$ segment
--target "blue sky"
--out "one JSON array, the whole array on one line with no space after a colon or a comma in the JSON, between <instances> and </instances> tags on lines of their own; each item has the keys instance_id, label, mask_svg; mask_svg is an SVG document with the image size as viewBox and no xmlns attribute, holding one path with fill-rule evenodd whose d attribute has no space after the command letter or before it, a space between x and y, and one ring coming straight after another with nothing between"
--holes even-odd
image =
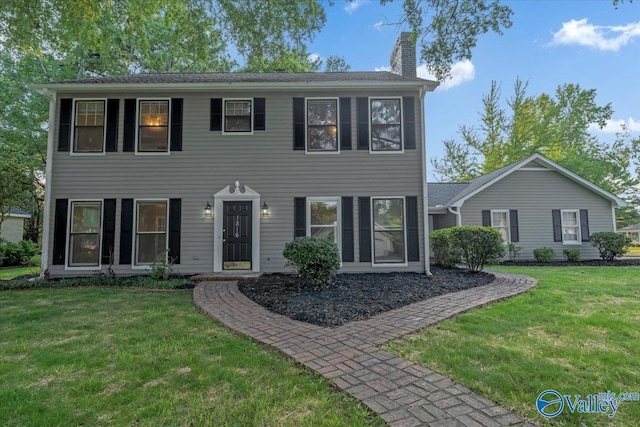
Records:
<instances>
[{"instance_id":1,"label":"blue sky","mask_svg":"<svg viewBox=\"0 0 640 427\"><path fill-rule=\"evenodd\" d=\"M528 94L553 93L559 84L575 83L586 89L596 89L598 104L611 103L614 109L613 120L603 131L593 130L594 134L609 141L624 122L635 134L640 136L640 3L622 4L615 10L611 0L512 0L503 2L513 9L513 26L502 35L490 34L481 36L470 63L456 64L453 69L454 78L426 97L427 148L429 157L440 157L443 152L443 140L455 136L459 125L477 124L478 112L482 109L481 96L488 92L492 79L502 83L503 98L513 94L513 85L517 77L529 81ZM333 7L327 7L327 23L309 47L309 51L322 57L333 55L343 56L353 71L378 70L388 66L390 52L402 28L395 25L379 25L395 23L400 16L401 0L381 7L378 0L358 0L351 3L337 1Z\"/></svg>"}]
</instances>

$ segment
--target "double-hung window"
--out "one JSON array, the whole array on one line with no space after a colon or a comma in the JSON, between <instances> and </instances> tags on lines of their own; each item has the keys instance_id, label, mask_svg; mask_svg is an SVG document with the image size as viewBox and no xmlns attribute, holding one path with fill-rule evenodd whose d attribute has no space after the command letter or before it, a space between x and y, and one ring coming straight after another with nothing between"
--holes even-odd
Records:
<instances>
[{"instance_id":1,"label":"double-hung window","mask_svg":"<svg viewBox=\"0 0 640 427\"><path fill-rule=\"evenodd\" d=\"M73 143L73 153L103 153L105 140L105 100L77 100L75 104L74 134Z\"/></svg>"},{"instance_id":2,"label":"double-hung window","mask_svg":"<svg viewBox=\"0 0 640 427\"><path fill-rule=\"evenodd\" d=\"M68 264L69 267L97 267L100 265L101 245L102 201L72 201L70 209L71 209L69 233Z\"/></svg>"},{"instance_id":3,"label":"double-hung window","mask_svg":"<svg viewBox=\"0 0 640 427\"><path fill-rule=\"evenodd\" d=\"M374 264L404 264L406 260L405 212L404 203L404 198L372 198L374 254Z\"/></svg>"},{"instance_id":4,"label":"double-hung window","mask_svg":"<svg viewBox=\"0 0 640 427\"><path fill-rule=\"evenodd\" d=\"M499 231L502 236L503 241L507 243L511 241L510 238L509 210L491 210L491 227Z\"/></svg>"},{"instance_id":5,"label":"double-hung window","mask_svg":"<svg viewBox=\"0 0 640 427\"><path fill-rule=\"evenodd\" d=\"M166 260L167 236L167 206L168 204L166 200L156 200L146 201L137 201L136 206L136 218L135 259L135 265L149 265L155 262L162 262Z\"/></svg>"},{"instance_id":6,"label":"double-hung window","mask_svg":"<svg viewBox=\"0 0 640 427\"><path fill-rule=\"evenodd\" d=\"M371 152L402 152L403 148L402 135L402 98L370 98L370 120Z\"/></svg>"},{"instance_id":7,"label":"double-hung window","mask_svg":"<svg viewBox=\"0 0 640 427\"><path fill-rule=\"evenodd\" d=\"M580 244L581 240L580 231L580 219L579 210L561 210L562 226L562 240L564 244Z\"/></svg>"},{"instance_id":8,"label":"double-hung window","mask_svg":"<svg viewBox=\"0 0 640 427\"><path fill-rule=\"evenodd\" d=\"M252 100L248 99L224 99L224 133L252 133Z\"/></svg>"},{"instance_id":9,"label":"double-hung window","mask_svg":"<svg viewBox=\"0 0 640 427\"><path fill-rule=\"evenodd\" d=\"M307 99L307 152L339 152L338 139L338 101L335 97L330 99Z\"/></svg>"},{"instance_id":10,"label":"double-hung window","mask_svg":"<svg viewBox=\"0 0 640 427\"><path fill-rule=\"evenodd\" d=\"M327 240L335 243L340 247L340 240L339 235L340 229L339 225L340 213L340 198L336 197L328 197L324 198L307 198L307 235Z\"/></svg>"},{"instance_id":11,"label":"double-hung window","mask_svg":"<svg viewBox=\"0 0 640 427\"><path fill-rule=\"evenodd\" d=\"M169 100L139 100L139 107L138 132L138 142L137 151L144 153L169 152Z\"/></svg>"}]
</instances>

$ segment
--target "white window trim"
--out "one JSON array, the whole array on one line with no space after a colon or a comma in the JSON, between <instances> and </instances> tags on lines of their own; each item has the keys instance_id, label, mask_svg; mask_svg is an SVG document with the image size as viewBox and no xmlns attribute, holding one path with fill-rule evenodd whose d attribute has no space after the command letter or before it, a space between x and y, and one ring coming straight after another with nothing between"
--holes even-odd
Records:
<instances>
[{"instance_id":1,"label":"white window trim","mask_svg":"<svg viewBox=\"0 0 640 427\"><path fill-rule=\"evenodd\" d=\"M491 227L495 229L497 229L496 225L494 225L494 221L493 216L494 213L506 213L506 221L507 235L508 239L504 243L506 244L511 243L511 232L510 215L510 211L507 209L497 209L493 210L490 210L491 220Z\"/></svg>"},{"instance_id":2,"label":"white window trim","mask_svg":"<svg viewBox=\"0 0 640 427\"><path fill-rule=\"evenodd\" d=\"M336 242L339 251L340 259L342 259L342 237L341 233L342 223L341 215L342 217L341 204L341 197L330 196L328 197L306 197L306 236L311 236L311 203L316 202L337 202L337 219L335 227L336 229ZM329 228L329 226L318 226L323 227Z\"/></svg>"},{"instance_id":3,"label":"white window trim","mask_svg":"<svg viewBox=\"0 0 640 427\"><path fill-rule=\"evenodd\" d=\"M408 267L407 254L407 239L406 196L371 196L370 201L371 233L371 261L372 267ZM403 200L403 218L404 252L404 262L400 263L375 263L375 234L374 207L374 200L382 200L391 199L399 199Z\"/></svg>"},{"instance_id":4,"label":"white window trim","mask_svg":"<svg viewBox=\"0 0 640 427\"><path fill-rule=\"evenodd\" d=\"M582 244L581 228L580 209L562 209L560 219L562 241L563 245L574 246L581 246ZM577 241L565 241L564 234L564 228L563 217L565 212L569 212L577 214L576 215L577 229Z\"/></svg>"},{"instance_id":5,"label":"white window trim","mask_svg":"<svg viewBox=\"0 0 640 427\"><path fill-rule=\"evenodd\" d=\"M254 102L253 98L222 98L222 129L221 133L224 135L253 135L254 121L253 122L254 112ZM229 131L225 131L226 115L226 101L246 101L250 102L250 131L243 131L239 132Z\"/></svg>"},{"instance_id":6,"label":"white window trim","mask_svg":"<svg viewBox=\"0 0 640 427\"><path fill-rule=\"evenodd\" d=\"M405 137L404 121L403 100L401 96L372 96L368 98L368 104L367 108L368 114L369 140L369 153L376 155L391 155L404 154L405 150L405 146L404 135ZM372 150L372 134L371 130L372 126L371 113L371 103L373 99L378 100L378 99L387 100L400 100L400 116L401 138L401 150L393 151Z\"/></svg>"},{"instance_id":7,"label":"white window trim","mask_svg":"<svg viewBox=\"0 0 640 427\"><path fill-rule=\"evenodd\" d=\"M98 271L102 269L102 243L104 231L103 232L104 214L104 199L68 199L67 216L67 221L65 257L65 271ZM75 267L70 265L71 227L73 219L73 204L79 202L101 202L101 208L99 240L99 261L97 266L79 266Z\"/></svg>"},{"instance_id":8,"label":"white window trim","mask_svg":"<svg viewBox=\"0 0 640 427\"><path fill-rule=\"evenodd\" d=\"M72 103L71 119L70 139L69 143L70 145L69 155L82 157L85 156L106 156L106 143L107 121L107 98L73 98ZM76 103L78 102L95 101L104 101L104 115L103 124L104 122L102 151L98 152L74 152L75 144L76 112Z\"/></svg>"},{"instance_id":9,"label":"white window trim","mask_svg":"<svg viewBox=\"0 0 640 427\"><path fill-rule=\"evenodd\" d=\"M136 98L136 109L135 126L134 155L151 156L163 156L170 155L171 151L171 113L172 105L171 98L161 97L163 98L145 97ZM168 101L168 105L167 146L167 152L157 152L139 151L139 131L140 105L141 101Z\"/></svg>"},{"instance_id":10,"label":"white window trim","mask_svg":"<svg viewBox=\"0 0 640 427\"><path fill-rule=\"evenodd\" d=\"M151 264L137 264L137 259L138 241L137 237L138 233L138 202L165 202L166 206L166 217L165 240L165 249L168 249L169 231L169 223L170 219L169 214L169 198L140 198L138 199L134 199L133 236L132 237L133 241L132 248L132 260L131 269L144 270L151 270ZM168 262L168 252L165 256L165 262Z\"/></svg>"},{"instance_id":11,"label":"white window trim","mask_svg":"<svg viewBox=\"0 0 640 427\"><path fill-rule=\"evenodd\" d=\"M305 117L305 154L310 155L335 155L340 154L340 103L338 97L306 97L305 100L305 107L304 111ZM308 131L308 101L315 101L318 100L336 100L336 143L337 149L336 151L318 150L309 150Z\"/></svg>"}]
</instances>

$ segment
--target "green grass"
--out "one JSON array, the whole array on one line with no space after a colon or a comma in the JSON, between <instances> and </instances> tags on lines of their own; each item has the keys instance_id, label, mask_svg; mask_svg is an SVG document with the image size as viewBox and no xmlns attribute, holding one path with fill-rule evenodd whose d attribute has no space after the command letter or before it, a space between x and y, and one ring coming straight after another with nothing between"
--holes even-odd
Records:
<instances>
[{"instance_id":1,"label":"green grass","mask_svg":"<svg viewBox=\"0 0 640 427\"><path fill-rule=\"evenodd\" d=\"M0 292L0 426L133 425L137 426L268 425L286 426L383 425L382 421L350 397L333 389L324 379L307 371L274 351L232 333L197 310L193 304L191 292L151 293L120 289L97 289L20 290Z\"/></svg>"},{"instance_id":2,"label":"green grass","mask_svg":"<svg viewBox=\"0 0 640 427\"><path fill-rule=\"evenodd\" d=\"M26 275L35 275L39 274L40 270L40 266L27 266L23 267L16 267L0 268L0 280L7 280L12 279L19 276Z\"/></svg>"},{"instance_id":3,"label":"green grass","mask_svg":"<svg viewBox=\"0 0 640 427\"><path fill-rule=\"evenodd\" d=\"M441 372L537 423L564 425L636 425L640 419L640 402L623 402L612 420L601 414L571 414L567 408L551 422L545 420L535 409L535 402L539 393L547 389L555 389L564 394L584 396L601 392L640 392L640 267L502 267L497 269L537 278L538 285L525 294L487 307L474 310L388 345L389 349L404 358Z\"/></svg>"}]
</instances>

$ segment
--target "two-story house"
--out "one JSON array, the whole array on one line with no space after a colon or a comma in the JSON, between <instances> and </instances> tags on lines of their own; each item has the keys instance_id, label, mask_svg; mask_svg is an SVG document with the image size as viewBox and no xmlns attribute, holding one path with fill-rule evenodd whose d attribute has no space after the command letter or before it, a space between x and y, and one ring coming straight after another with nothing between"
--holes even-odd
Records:
<instances>
[{"instance_id":1,"label":"two-story house","mask_svg":"<svg viewBox=\"0 0 640 427\"><path fill-rule=\"evenodd\" d=\"M175 262L174 270L183 274L237 270L260 272L287 271L282 253L285 243L304 235L318 236L338 243L344 272L428 271L424 124L424 98L438 83L416 77L416 51L408 33L402 33L391 55L392 72L169 74L148 74L92 78L41 85L36 87L50 99L50 115L42 267L52 277L92 274L110 265L119 276L146 272L152 263L168 257Z\"/></svg>"}]
</instances>

